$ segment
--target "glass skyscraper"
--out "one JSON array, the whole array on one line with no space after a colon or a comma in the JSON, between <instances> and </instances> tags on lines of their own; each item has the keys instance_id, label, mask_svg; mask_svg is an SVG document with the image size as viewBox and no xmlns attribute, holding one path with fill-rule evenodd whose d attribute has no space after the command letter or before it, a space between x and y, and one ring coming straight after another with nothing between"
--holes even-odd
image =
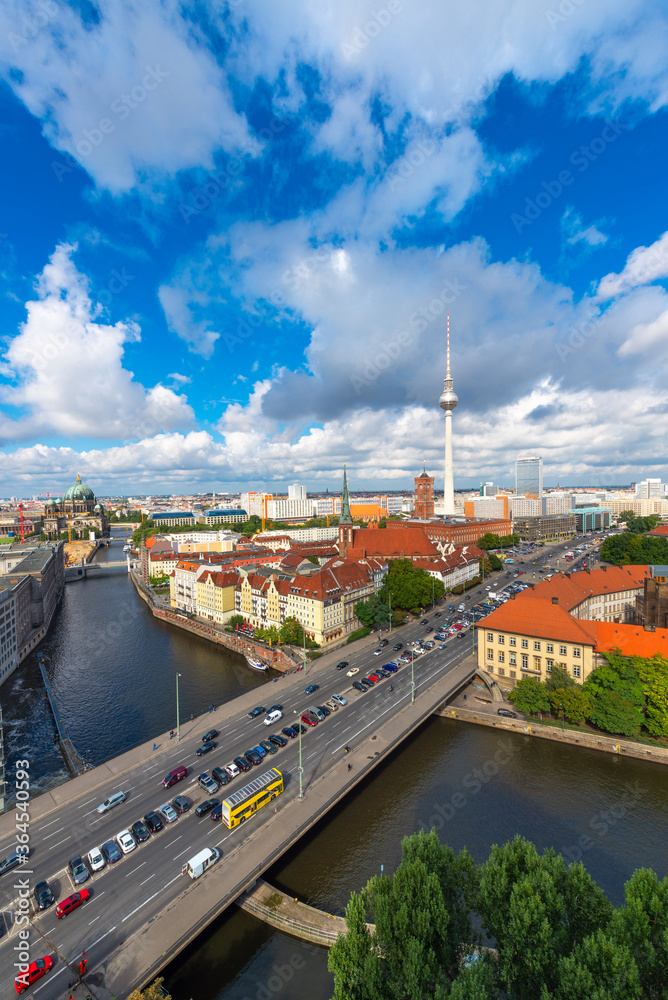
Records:
<instances>
[{"instance_id":1,"label":"glass skyscraper","mask_svg":"<svg viewBox=\"0 0 668 1000\"><path fill-rule=\"evenodd\" d=\"M542 458L538 456L519 458L516 461L516 495L533 495L539 497L542 495L543 485L543 475Z\"/></svg>"}]
</instances>

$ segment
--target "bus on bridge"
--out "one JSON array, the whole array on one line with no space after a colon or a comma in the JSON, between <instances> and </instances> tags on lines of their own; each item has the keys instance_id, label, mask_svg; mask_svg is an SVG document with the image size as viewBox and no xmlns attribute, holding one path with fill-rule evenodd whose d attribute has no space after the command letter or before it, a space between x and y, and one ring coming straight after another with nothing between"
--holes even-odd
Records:
<instances>
[{"instance_id":1,"label":"bus on bridge","mask_svg":"<svg viewBox=\"0 0 668 1000\"><path fill-rule=\"evenodd\" d=\"M283 791L283 778L281 772L272 768L223 801L222 806L222 818L229 829L234 828Z\"/></svg>"}]
</instances>

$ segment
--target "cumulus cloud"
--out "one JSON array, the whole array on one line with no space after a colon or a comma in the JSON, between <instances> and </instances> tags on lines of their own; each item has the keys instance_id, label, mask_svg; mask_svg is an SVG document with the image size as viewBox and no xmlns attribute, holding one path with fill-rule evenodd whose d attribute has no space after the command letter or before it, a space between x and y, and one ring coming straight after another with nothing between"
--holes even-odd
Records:
<instances>
[{"instance_id":1,"label":"cumulus cloud","mask_svg":"<svg viewBox=\"0 0 668 1000\"><path fill-rule=\"evenodd\" d=\"M159 384L147 389L134 380L133 373L123 367L124 345L138 342L141 331L135 322L121 322L111 325L103 321L102 308L90 299L88 278L78 271L73 260L77 245L59 244L36 282L36 300L26 303L27 318L17 335L9 341L2 370L6 383L0 387L0 399L17 412L15 417L5 416L0 424L0 435L5 441L23 439L37 435L103 438L107 439L137 437L167 429L187 427L192 422L193 414L186 398Z\"/></svg>"},{"instance_id":2,"label":"cumulus cloud","mask_svg":"<svg viewBox=\"0 0 668 1000\"><path fill-rule=\"evenodd\" d=\"M598 285L597 298L603 302L626 293L639 286L648 284L657 280L668 277L668 232L665 232L660 238L648 247L642 246L635 249L629 256L621 273L617 274L611 273L604 277Z\"/></svg>"},{"instance_id":3,"label":"cumulus cloud","mask_svg":"<svg viewBox=\"0 0 668 1000\"><path fill-rule=\"evenodd\" d=\"M564 211L560 221L562 233L567 243L573 245L582 243L589 247L601 246L607 242L608 236L599 229L596 224L585 226L579 213L570 206Z\"/></svg>"}]
</instances>

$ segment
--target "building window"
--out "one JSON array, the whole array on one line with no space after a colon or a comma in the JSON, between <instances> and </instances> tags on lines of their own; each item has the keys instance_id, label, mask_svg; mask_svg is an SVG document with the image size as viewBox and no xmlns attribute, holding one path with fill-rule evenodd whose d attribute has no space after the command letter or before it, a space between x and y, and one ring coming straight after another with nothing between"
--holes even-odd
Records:
<instances>
[{"instance_id":1,"label":"building window","mask_svg":"<svg viewBox=\"0 0 668 1000\"><path fill-rule=\"evenodd\" d=\"M539 641L534 641L533 647L535 651L540 651L541 647L541 645Z\"/></svg>"},{"instance_id":2,"label":"building window","mask_svg":"<svg viewBox=\"0 0 668 1000\"><path fill-rule=\"evenodd\" d=\"M510 646L516 647L516 638L514 637L510 637L509 642Z\"/></svg>"},{"instance_id":3,"label":"building window","mask_svg":"<svg viewBox=\"0 0 668 1000\"><path fill-rule=\"evenodd\" d=\"M580 676L580 666L581 665L577 664L573 666L573 674L574 678L579 678Z\"/></svg>"},{"instance_id":4,"label":"building window","mask_svg":"<svg viewBox=\"0 0 668 1000\"><path fill-rule=\"evenodd\" d=\"M505 668L498 668L498 670L497 672L499 676L504 676L505 674Z\"/></svg>"},{"instance_id":5,"label":"building window","mask_svg":"<svg viewBox=\"0 0 668 1000\"><path fill-rule=\"evenodd\" d=\"M516 671L512 670L510 670L509 673L510 678L513 679L516 677Z\"/></svg>"},{"instance_id":6,"label":"building window","mask_svg":"<svg viewBox=\"0 0 668 1000\"><path fill-rule=\"evenodd\" d=\"M503 664L505 657L505 655L503 651L499 651L498 656L498 661Z\"/></svg>"},{"instance_id":7,"label":"building window","mask_svg":"<svg viewBox=\"0 0 668 1000\"><path fill-rule=\"evenodd\" d=\"M547 643L546 647L546 651L549 653L553 653L553 644L551 643Z\"/></svg>"},{"instance_id":8,"label":"building window","mask_svg":"<svg viewBox=\"0 0 668 1000\"><path fill-rule=\"evenodd\" d=\"M510 653L509 656L509 661L512 666L516 665L516 654L514 653Z\"/></svg>"},{"instance_id":9,"label":"building window","mask_svg":"<svg viewBox=\"0 0 668 1000\"><path fill-rule=\"evenodd\" d=\"M528 669L528 656L524 654L523 653L521 658L522 660L522 669Z\"/></svg>"},{"instance_id":10,"label":"building window","mask_svg":"<svg viewBox=\"0 0 668 1000\"><path fill-rule=\"evenodd\" d=\"M546 670L549 674L550 673L552 672L553 660L551 659L547 659L546 662Z\"/></svg>"},{"instance_id":11,"label":"building window","mask_svg":"<svg viewBox=\"0 0 668 1000\"><path fill-rule=\"evenodd\" d=\"M560 655L564 656L567 655L567 650L566 646L562 645L560 647Z\"/></svg>"},{"instance_id":12,"label":"building window","mask_svg":"<svg viewBox=\"0 0 668 1000\"><path fill-rule=\"evenodd\" d=\"M521 642L521 646L523 649L527 649L528 647L528 640L526 639L522 639Z\"/></svg>"},{"instance_id":13,"label":"building window","mask_svg":"<svg viewBox=\"0 0 668 1000\"><path fill-rule=\"evenodd\" d=\"M488 649L487 652L487 659L492 661L494 657L494 653L492 649Z\"/></svg>"},{"instance_id":14,"label":"building window","mask_svg":"<svg viewBox=\"0 0 668 1000\"><path fill-rule=\"evenodd\" d=\"M580 650L578 647L574 647L573 650L573 655L576 659L580 657Z\"/></svg>"},{"instance_id":15,"label":"building window","mask_svg":"<svg viewBox=\"0 0 668 1000\"><path fill-rule=\"evenodd\" d=\"M504 636L502 635L498 635L498 644L504 644Z\"/></svg>"},{"instance_id":16,"label":"building window","mask_svg":"<svg viewBox=\"0 0 668 1000\"><path fill-rule=\"evenodd\" d=\"M533 657L533 662L534 670L540 672L541 668L541 658L536 656Z\"/></svg>"},{"instance_id":17,"label":"building window","mask_svg":"<svg viewBox=\"0 0 668 1000\"><path fill-rule=\"evenodd\" d=\"M493 642L494 640L494 638L493 633L489 632L491 633L487 633L487 641L489 642Z\"/></svg>"}]
</instances>

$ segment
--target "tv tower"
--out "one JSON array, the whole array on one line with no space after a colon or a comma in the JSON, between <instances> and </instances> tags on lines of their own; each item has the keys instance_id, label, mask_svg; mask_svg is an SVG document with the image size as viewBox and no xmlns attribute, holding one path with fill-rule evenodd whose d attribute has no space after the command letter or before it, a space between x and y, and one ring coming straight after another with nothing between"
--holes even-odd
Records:
<instances>
[{"instance_id":1,"label":"tv tower","mask_svg":"<svg viewBox=\"0 0 668 1000\"><path fill-rule=\"evenodd\" d=\"M452 412L458 403L458 398L453 389L453 382L450 369L450 324L448 312L447 317L447 372L444 381L444 388L439 400L439 405L445 412L445 440L444 493L444 514L448 516L455 514L454 495L452 436Z\"/></svg>"}]
</instances>

